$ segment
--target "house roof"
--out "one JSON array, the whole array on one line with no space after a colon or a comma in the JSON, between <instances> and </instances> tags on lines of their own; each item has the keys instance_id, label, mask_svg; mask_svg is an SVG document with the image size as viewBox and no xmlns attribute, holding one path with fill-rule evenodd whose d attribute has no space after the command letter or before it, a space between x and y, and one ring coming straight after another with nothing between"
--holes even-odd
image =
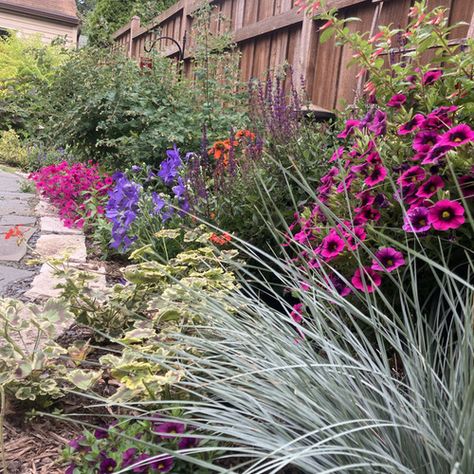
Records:
<instances>
[{"instance_id":1,"label":"house roof","mask_svg":"<svg viewBox=\"0 0 474 474\"><path fill-rule=\"evenodd\" d=\"M23 14L46 18L63 22L77 24L79 21L77 15L77 10L75 0L0 0L0 9L2 9Z\"/></svg>"}]
</instances>

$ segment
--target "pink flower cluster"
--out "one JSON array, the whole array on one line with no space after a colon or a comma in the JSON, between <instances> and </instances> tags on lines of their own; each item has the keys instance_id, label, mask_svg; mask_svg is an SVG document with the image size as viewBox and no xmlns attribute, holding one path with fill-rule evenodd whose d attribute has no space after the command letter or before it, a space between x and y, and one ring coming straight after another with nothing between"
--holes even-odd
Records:
<instances>
[{"instance_id":1,"label":"pink flower cluster","mask_svg":"<svg viewBox=\"0 0 474 474\"><path fill-rule=\"evenodd\" d=\"M90 162L88 164L78 163L70 164L65 161L59 164L43 167L38 171L31 174L29 178L34 181L39 192L49 200L52 204L58 208L60 216L64 223L68 227L81 227L84 225L83 212L85 208L85 203L93 194L99 196L106 196L109 188L113 182L112 178L99 172L97 165ZM104 213L103 209L98 208L97 213Z\"/></svg>"},{"instance_id":2,"label":"pink flower cluster","mask_svg":"<svg viewBox=\"0 0 474 474\"><path fill-rule=\"evenodd\" d=\"M466 124L454 124L457 106L441 106L427 114L417 113L407 121L399 122L402 108L407 101L407 95L395 94L386 105L392 111L389 118L386 112L375 106L362 118L346 120L344 130L337 136L347 144L338 148L328 161L334 165L321 179L317 190L318 202L295 216L286 245L297 244L298 258L307 268L319 268L330 261L338 270L338 275L330 273L329 279L332 286L344 297L354 289L371 293L382 283L384 273L390 273L406 263L402 253L391 247L380 247L368 238L369 227L389 227L422 237L429 232L443 232L455 230L465 223L465 211L462 199L453 199L458 189L447 169L447 163L458 151L474 142L474 131ZM350 253L355 251L363 243L371 248L375 259L363 268L354 268L355 259L350 259ZM466 200L473 196L474 168L469 173L456 177ZM339 224L330 226L324 206L339 218ZM437 73L423 79L425 86L440 78ZM405 159L390 156L394 149Z\"/></svg>"}]
</instances>

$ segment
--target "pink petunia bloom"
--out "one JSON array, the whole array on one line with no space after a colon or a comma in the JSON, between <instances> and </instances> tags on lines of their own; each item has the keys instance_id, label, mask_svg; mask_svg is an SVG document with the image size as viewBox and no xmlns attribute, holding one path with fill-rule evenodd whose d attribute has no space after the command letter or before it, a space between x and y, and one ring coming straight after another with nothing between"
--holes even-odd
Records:
<instances>
[{"instance_id":1,"label":"pink petunia bloom","mask_svg":"<svg viewBox=\"0 0 474 474\"><path fill-rule=\"evenodd\" d=\"M350 169L351 172L354 173L358 174L362 173L366 173L367 170L369 166L370 165L366 162L360 164L351 166Z\"/></svg>"},{"instance_id":2,"label":"pink petunia bloom","mask_svg":"<svg viewBox=\"0 0 474 474\"><path fill-rule=\"evenodd\" d=\"M429 209L429 222L435 230L443 231L451 229L458 229L465 221L464 215L465 211L462 205L457 202L449 200L443 200L439 201Z\"/></svg>"},{"instance_id":3,"label":"pink petunia bloom","mask_svg":"<svg viewBox=\"0 0 474 474\"><path fill-rule=\"evenodd\" d=\"M297 304L293 305L293 309L290 314L290 315L294 322L298 324L302 322L303 319L302 314L303 310L303 306L302 302Z\"/></svg>"},{"instance_id":4,"label":"pink petunia bloom","mask_svg":"<svg viewBox=\"0 0 474 474\"><path fill-rule=\"evenodd\" d=\"M366 185L371 187L376 185L384 181L388 173L387 169L383 166L382 165L379 165L375 166L371 173L364 181Z\"/></svg>"},{"instance_id":5,"label":"pink petunia bloom","mask_svg":"<svg viewBox=\"0 0 474 474\"><path fill-rule=\"evenodd\" d=\"M438 164L439 160L444 157L447 153L453 149L452 145L444 144L440 142L429 151L426 156L421 163L422 165L429 164Z\"/></svg>"},{"instance_id":6,"label":"pink petunia bloom","mask_svg":"<svg viewBox=\"0 0 474 474\"><path fill-rule=\"evenodd\" d=\"M380 136L386 133L386 118L387 117L386 113L381 110L377 110L372 121L369 125L369 130L374 133L375 136Z\"/></svg>"},{"instance_id":7,"label":"pink petunia bloom","mask_svg":"<svg viewBox=\"0 0 474 474\"><path fill-rule=\"evenodd\" d=\"M382 279L380 275L369 267L363 267L356 270L352 279L352 283L355 288L361 291L365 291L369 293L372 293L381 285Z\"/></svg>"},{"instance_id":8,"label":"pink petunia bloom","mask_svg":"<svg viewBox=\"0 0 474 474\"><path fill-rule=\"evenodd\" d=\"M445 186L444 180L438 175L434 175L429 178L426 182L421 185L416 194L419 197L428 199L432 196L437 193L437 191Z\"/></svg>"},{"instance_id":9,"label":"pink petunia bloom","mask_svg":"<svg viewBox=\"0 0 474 474\"><path fill-rule=\"evenodd\" d=\"M398 129L398 134L401 135L406 135L411 133L415 130L419 128L423 122L425 118L422 114L416 114L412 119L404 124L401 125Z\"/></svg>"},{"instance_id":10,"label":"pink petunia bloom","mask_svg":"<svg viewBox=\"0 0 474 474\"><path fill-rule=\"evenodd\" d=\"M374 201L375 200L375 196L371 194L371 191L367 190L362 191L356 194L356 198L360 200L361 202L360 207L363 207L367 205L371 205Z\"/></svg>"},{"instance_id":11,"label":"pink petunia bloom","mask_svg":"<svg viewBox=\"0 0 474 474\"><path fill-rule=\"evenodd\" d=\"M375 165L376 164L380 164L382 161L380 157L380 154L376 151L368 154L366 161L367 163Z\"/></svg>"},{"instance_id":12,"label":"pink petunia bloom","mask_svg":"<svg viewBox=\"0 0 474 474\"><path fill-rule=\"evenodd\" d=\"M318 250L322 257L326 259L332 259L336 257L344 251L345 245L344 241L336 232L332 230L322 241L320 246Z\"/></svg>"},{"instance_id":13,"label":"pink petunia bloom","mask_svg":"<svg viewBox=\"0 0 474 474\"><path fill-rule=\"evenodd\" d=\"M422 80L422 84L426 86L434 84L434 83L440 79L443 73L442 70L437 69L439 70L434 70L426 72L423 76Z\"/></svg>"},{"instance_id":14,"label":"pink petunia bloom","mask_svg":"<svg viewBox=\"0 0 474 474\"><path fill-rule=\"evenodd\" d=\"M460 146L470 142L474 141L474 132L468 125L464 124L459 124L451 129L441 136L440 143L443 145L454 147Z\"/></svg>"},{"instance_id":15,"label":"pink petunia bloom","mask_svg":"<svg viewBox=\"0 0 474 474\"><path fill-rule=\"evenodd\" d=\"M339 147L333 154L330 159L329 162L330 163L337 161L343 156L344 152L344 147Z\"/></svg>"},{"instance_id":16,"label":"pink petunia bloom","mask_svg":"<svg viewBox=\"0 0 474 474\"><path fill-rule=\"evenodd\" d=\"M423 123L422 122L421 128L426 129L438 129L444 127L451 127L452 121L448 115L455 112L459 108L456 106L442 106L429 113Z\"/></svg>"},{"instance_id":17,"label":"pink petunia bloom","mask_svg":"<svg viewBox=\"0 0 474 474\"><path fill-rule=\"evenodd\" d=\"M424 131L417 134L414 139L413 144L413 149L420 153L426 153L434 146L438 143L439 139L439 135L433 131Z\"/></svg>"},{"instance_id":18,"label":"pink petunia bloom","mask_svg":"<svg viewBox=\"0 0 474 474\"><path fill-rule=\"evenodd\" d=\"M354 218L354 224L357 226L362 225L369 221L378 221L381 217L380 212L376 209L370 206L363 206Z\"/></svg>"},{"instance_id":19,"label":"pink petunia bloom","mask_svg":"<svg viewBox=\"0 0 474 474\"><path fill-rule=\"evenodd\" d=\"M347 120L345 126L345 128L342 132L337 135L338 138L344 139L346 138L354 132L354 128L359 126L360 122L357 120Z\"/></svg>"},{"instance_id":20,"label":"pink petunia bloom","mask_svg":"<svg viewBox=\"0 0 474 474\"><path fill-rule=\"evenodd\" d=\"M356 226L349 232L345 232L345 236L347 241L347 245L348 249L352 251L356 250L365 239L366 239L367 235L363 227L361 226Z\"/></svg>"},{"instance_id":21,"label":"pink petunia bloom","mask_svg":"<svg viewBox=\"0 0 474 474\"><path fill-rule=\"evenodd\" d=\"M336 189L337 194L338 193L342 193L346 191L350 191L351 186L352 182L356 179L356 175L352 173L349 173L341 182Z\"/></svg>"},{"instance_id":22,"label":"pink petunia bloom","mask_svg":"<svg viewBox=\"0 0 474 474\"><path fill-rule=\"evenodd\" d=\"M397 179L397 183L402 186L408 186L412 184L420 182L424 180L426 174L424 169L419 166L412 166L407 170Z\"/></svg>"},{"instance_id":23,"label":"pink petunia bloom","mask_svg":"<svg viewBox=\"0 0 474 474\"><path fill-rule=\"evenodd\" d=\"M415 207L408 210L407 214L404 218L404 223L403 228L406 232L419 233L428 231L431 227L428 218L429 213L427 208L421 206L419 207Z\"/></svg>"},{"instance_id":24,"label":"pink petunia bloom","mask_svg":"<svg viewBox=\"0 0 474 474\"><path fill-rule=\"evenodd\" d=\"M404 104L405 104L407 99L406 95L402 94L397 94L393 96L392 96L390 100L385 104L389 107L395 108L399 108Z\"/></svg>"},{"instance_id":25,"label":"pink petunia bloom","mask_svg":"<svg viewBox=\"0 0 474 474\"><path fill-rule=\"evenodd\" d=\"M349 295L352 291L352 289L348 286L347 285L342 278L335 274L331 274L329 277L328 281L334 288L338 293L340 296L345 297Z\"/></svg>"},{"instance_id":26,"label":"pink petunia bloom","mask_svg":"<svg viewBox=\"0 0 474 474\"><path fill-rule=\"evenodd\" d=\"M371 269L377 271L385 271L390 273L397 268L405 264L405 260L402 253L390 247L380 248L378 252L376 252L375 256L376 258L373 262Z\"/></svg>"}]
</instances>

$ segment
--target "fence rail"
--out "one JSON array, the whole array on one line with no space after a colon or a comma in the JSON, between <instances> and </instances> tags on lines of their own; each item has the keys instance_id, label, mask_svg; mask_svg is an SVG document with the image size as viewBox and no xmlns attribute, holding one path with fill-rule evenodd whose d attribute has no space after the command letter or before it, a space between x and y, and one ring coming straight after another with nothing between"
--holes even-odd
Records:
<instances>
[{"instance_id":1,"label":"fence rail","mask_svg":"<svg viewBox=\"0 0 474 474\"><path fill-rule=\"evenodd\" d=\"M268 70L286 63L291 64L296 74L304 77L309 97L314 105L326 109L334 109L343 101L352 102L361 85L355 66L348 66L352 53L348 46L336 47L333 39L321 44L319 40L319 24L299 13L294 5L295 0L208 0L215 8L214 19L211 23L211 32L223 32L227 23L242 54L240 68L242 80L264 77ZM161 35L171 37L181 43L185 32L189 35L192 30L193 14L202 4L202 0L180 0L145 26L140 24L140 20L137 16L113 35L114 40L130 57L138 59L146 56L145 47L156 35L156 29L160 27ZM362 21L350 23L349 28L353 31L375 31L379 25L391 25L404 28L408 22L408 12L414 0L330 0L327 8L338 8L341 17L358 17ZM474 39L474 0L429 0L428 7L443 6L449 9L449 21L451 25L462 22L466 24L453 29L450 40L457 41L470 37ZM177 56L178 48L171 41L163 40L157 46L163 55L172 58ZM185 56L186 72L191 74L189 49ZM434 52L426 52L427 60ZM219 21L224 16L228 22Z\"/></svg>"}]
</instances>

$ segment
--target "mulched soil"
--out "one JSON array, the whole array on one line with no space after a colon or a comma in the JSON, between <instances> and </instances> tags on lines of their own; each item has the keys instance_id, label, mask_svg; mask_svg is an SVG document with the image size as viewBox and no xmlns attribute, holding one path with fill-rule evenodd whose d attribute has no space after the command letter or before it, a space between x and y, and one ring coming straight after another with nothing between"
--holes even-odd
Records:
<instances>
[{"instance_id":1,"label":"mulched soil","mask_svg":"<svg viewBox=\"0 0 474 474\"><path fill-rule=\"evenodd\" d=\"M61 464L61 453L68 441L80 433L68 424L51 419L36 419L30 422L21 420L18 424L19 417L9 416L4 425L5 442L5 450L7 469L8 474L63 474L65 469ZM0 472L4 471L1 467Z\"/></svg>"}]
</instances>

